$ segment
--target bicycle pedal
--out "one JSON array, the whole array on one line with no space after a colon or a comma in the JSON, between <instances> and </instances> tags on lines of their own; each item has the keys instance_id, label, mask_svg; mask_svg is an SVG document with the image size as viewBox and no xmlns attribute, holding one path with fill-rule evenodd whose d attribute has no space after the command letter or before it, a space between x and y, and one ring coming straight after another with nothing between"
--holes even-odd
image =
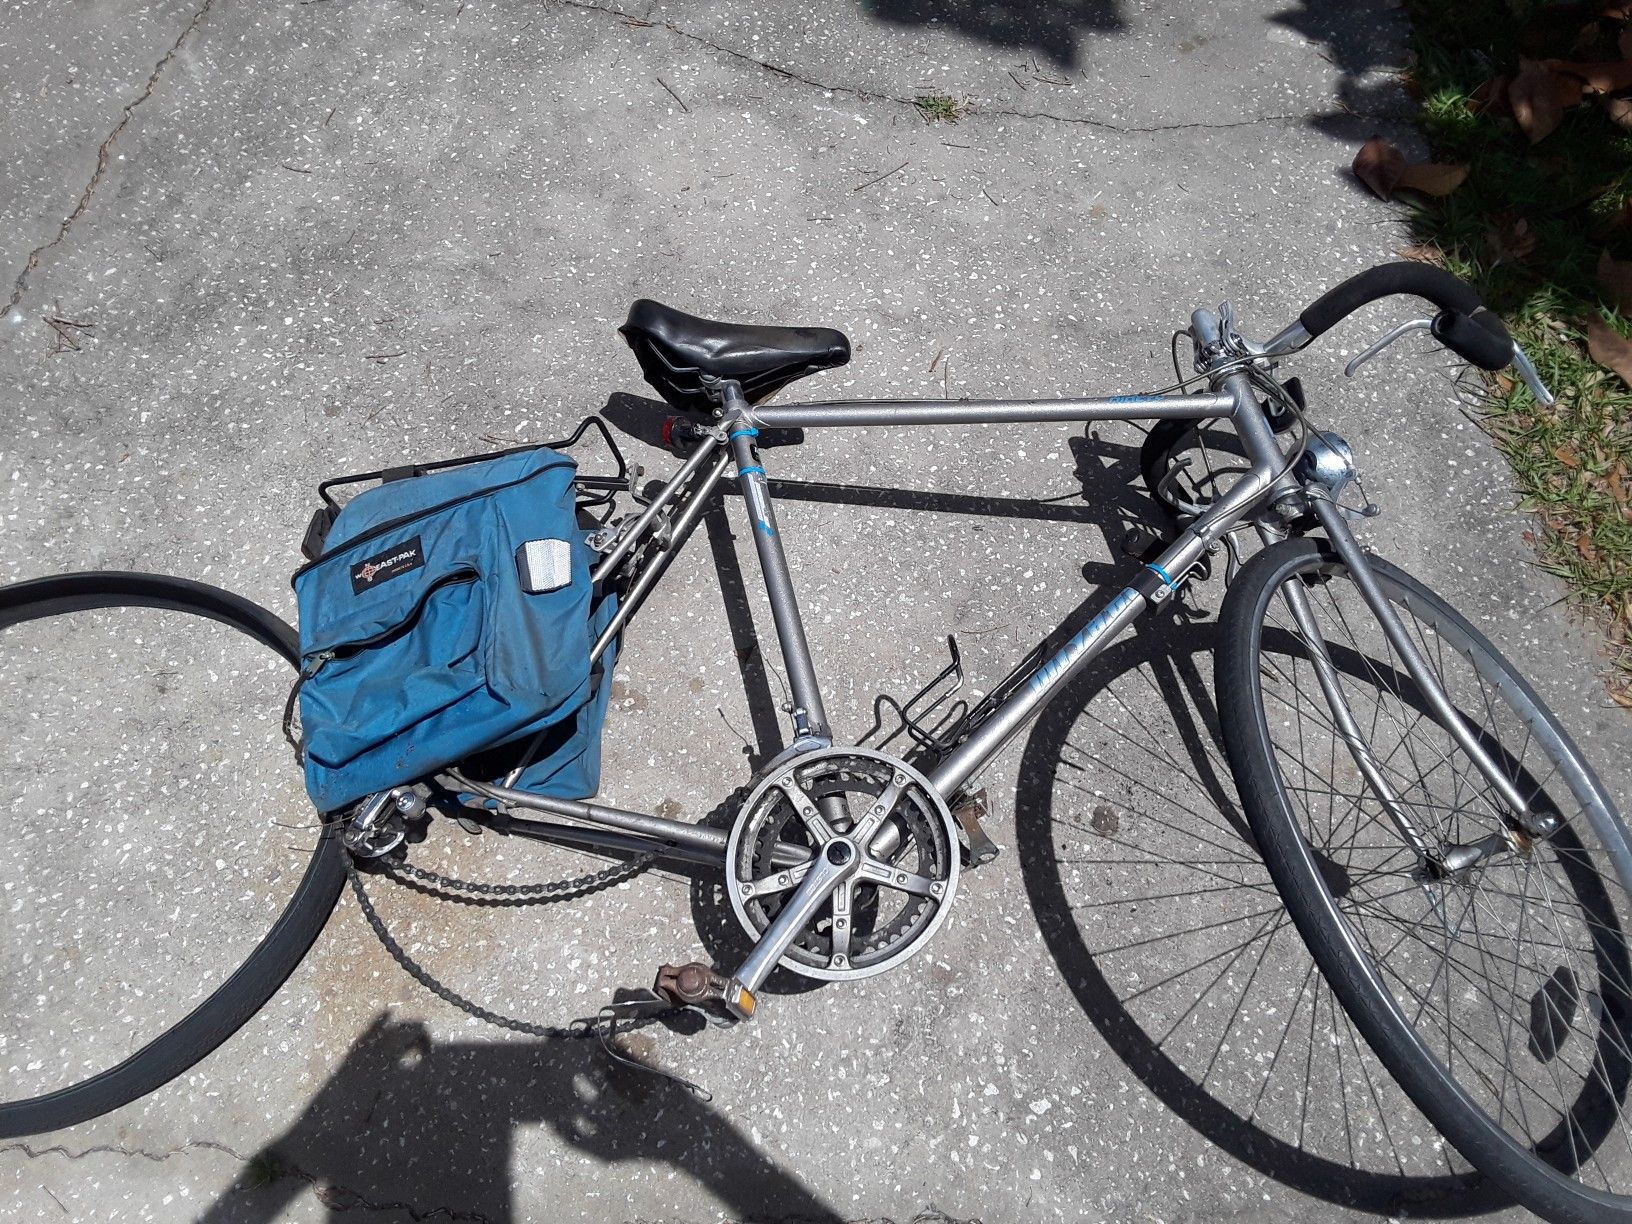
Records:
<instances>
[{"instance_id":1,"label":"bicycle pedal","mask_svg":"<svg viewBox=\"0 0 1632 1224\"><path fill-rule=\"evenodd\" d=\"M983 788L975 792L962 794L950 811L957 822L967 842L967 866L974 869L993 861L1001 853L1000 848L992 841L983 828L982 818L991 815L987 790Z\"/></svg>"},{"instance_id":2,"label":"bicycle pedal","mask_svg":"<svg viewBox=\"0 0 1632 1224\"><path fill-rule=\"evenodd\" d=\"M729 979L709 966L697 961L680 966L665 964L660 966L652 989L653 993L680 1006L721 1006L732 1016L739 1020L751 1019L757 1006L757 997L734 979Z\"/></svg>"}]
</instances>

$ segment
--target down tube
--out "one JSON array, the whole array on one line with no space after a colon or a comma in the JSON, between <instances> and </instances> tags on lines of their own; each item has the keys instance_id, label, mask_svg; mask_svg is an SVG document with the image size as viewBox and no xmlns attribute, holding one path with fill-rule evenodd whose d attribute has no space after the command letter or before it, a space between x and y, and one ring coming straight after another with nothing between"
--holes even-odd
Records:
<instances>
[{"instance_id":1,"label":"down tube","mask_svg":"<svg viewBox=\"0 0 1632 1224\"><path fill-rule=\"evenodd\" d=\"M1146 609L1146 598L1137 590L1132 587L1123 589L1104 610L1037 669L1028 682L991 715L928 776L940 794L950 796L1013 738L1040 706L1094 658L1113 639Z\"/></svg>"}]
</instances>

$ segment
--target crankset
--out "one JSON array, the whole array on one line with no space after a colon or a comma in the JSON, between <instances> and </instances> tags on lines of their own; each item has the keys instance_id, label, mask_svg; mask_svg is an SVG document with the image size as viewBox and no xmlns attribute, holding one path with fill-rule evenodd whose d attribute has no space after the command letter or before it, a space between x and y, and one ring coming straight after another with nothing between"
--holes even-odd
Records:
<instances>
[{"instance_id":1,"label":"crankset","mask_svg":"<svg viewBox=\"0 0 1632 1224\"><path fill-rule=\"evenodd\" d=\"M752 791L734 821L726 848L727 889L735 915L757 945L722 993L738 1016L752 1015L755 991L777 963L802 976L828 981L867 978L897 966L924 946L950 913L961 863L957 826L944 801L924 777L905 762L873 749L836 747L807 752L777 768ZM789 864L790 847L804 850L809 857Z\"/></svg>"}]
</instances>

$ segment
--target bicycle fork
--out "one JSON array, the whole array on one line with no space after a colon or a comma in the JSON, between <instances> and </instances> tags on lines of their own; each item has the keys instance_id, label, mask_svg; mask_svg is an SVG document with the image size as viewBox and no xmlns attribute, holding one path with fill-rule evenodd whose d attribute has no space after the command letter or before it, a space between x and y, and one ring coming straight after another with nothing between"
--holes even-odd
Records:
<instances>
[{"instance_id":1,"label":"bicycle fork","mask_svg":"<svg viewBox=\"0 0 1632 1224\"><path fill-rule=\"evenodd\" d=\"M1508 818L1528 837L1543 838L1555 831L1559 823L1557 816L1534 813L1509 776L1496 763L1428 665L1382 589L1367 558L1343 518L1340 508L1319 490L1308 489L1308 499L1335 552L1350 573L1367 606L1422 697L1430 716L1474 764L1507 809ZM1407 810L1359 728L1342 688L1338 671L1327 651L1306 592L1291 584L1282 590L1287 604L1308 648L1317 680L1332 713L1335 730L1371 790L1402 837L1413 848L1423 868L1439 879L1471 867L1489 855L1514 845L1510 829L1466 845L1431 844Z\"/></svg>"}]
</instances>

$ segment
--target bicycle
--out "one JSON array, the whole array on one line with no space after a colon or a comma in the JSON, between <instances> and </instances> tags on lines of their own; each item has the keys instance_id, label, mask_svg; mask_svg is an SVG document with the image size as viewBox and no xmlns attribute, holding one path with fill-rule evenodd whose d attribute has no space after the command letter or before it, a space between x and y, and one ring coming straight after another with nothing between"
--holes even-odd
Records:
<instances>
[{"instance_id":1,"label":"bicycle","mask_svg":"<svg viewBox=\"0 0 1632 1224\"><path fill-rule=\"evenodd\" d=\"M656 987L666 1000L752 1018L774 967L820 981L848 981L896 969L922 949L949 915L962 876L995 855L973 779L1125 628L1171 601L1218 557L1228 566L1214 681L1225 751L1260 853L1294 923L1354 1025L1418 1108L1466 1159L1526 1206L1553 1220L1632 1219L1623 1177L1632 1146L1623 1112L1632 1073L1632 964L1625 942L1632 845L1610 796L1537 694L1476 628L1418 580L1361 547L1350 530L1357 473L1343 438L1311 427L1300 383L1277 377L1278 367L1363 305L1401 293L1425 298L1437 313L1396 326L1349 364L1349 372L1418 329L1485 371L1513 366L1541 404L1552 400L1530 360L1464 282L1426 264L1373 268L1328 291L1267 342L1242 336L1230 306L1194 311L1187 330L1195 372L1156 392L1071 400L764 402L792 381L850 359L841 332L711 323L650 302L637 303L624 330L648 379L678 411L663 433L684 461L660 488L642 497L620 454L615 476L578 476L582 504L607 507L593 536L595 588L618 594L616 611L593 638L592 660L608 653L731 479L744 499L787 679L792 738L729 802L729 829L530 792L456 768L370 796L314 829L302 872L274 880L293 894L269 933L205 1000L113 1066L84 1065L88 1078L0 1106L0 1137L58 1128L109 1111L177 1076L232 1034L271 996L310 947L356 863L400 861L416 827L435 814L619 858L614 874L663 858L722 871L733 913L754 947L739 964L663 966ZM931 724L925 696L959 661L899 709L907 753L833 743L760 447L831 427L1153 422L1140 456L1145 485L1171 517L1171 530L1095 617L1051 652L1035 652L980 701ZM0 589L0 628L97 607L138 604L224 621L292 663L294 637L274 616L215 589L152 576L77 574ZM1230 481L1212 468L1209 432L1227 425L1244 466ZM613 493L636 494L639 510L615 516ZM589 890L614 876L594 875L570 885Z\"/></svg>"}]
</instances>

